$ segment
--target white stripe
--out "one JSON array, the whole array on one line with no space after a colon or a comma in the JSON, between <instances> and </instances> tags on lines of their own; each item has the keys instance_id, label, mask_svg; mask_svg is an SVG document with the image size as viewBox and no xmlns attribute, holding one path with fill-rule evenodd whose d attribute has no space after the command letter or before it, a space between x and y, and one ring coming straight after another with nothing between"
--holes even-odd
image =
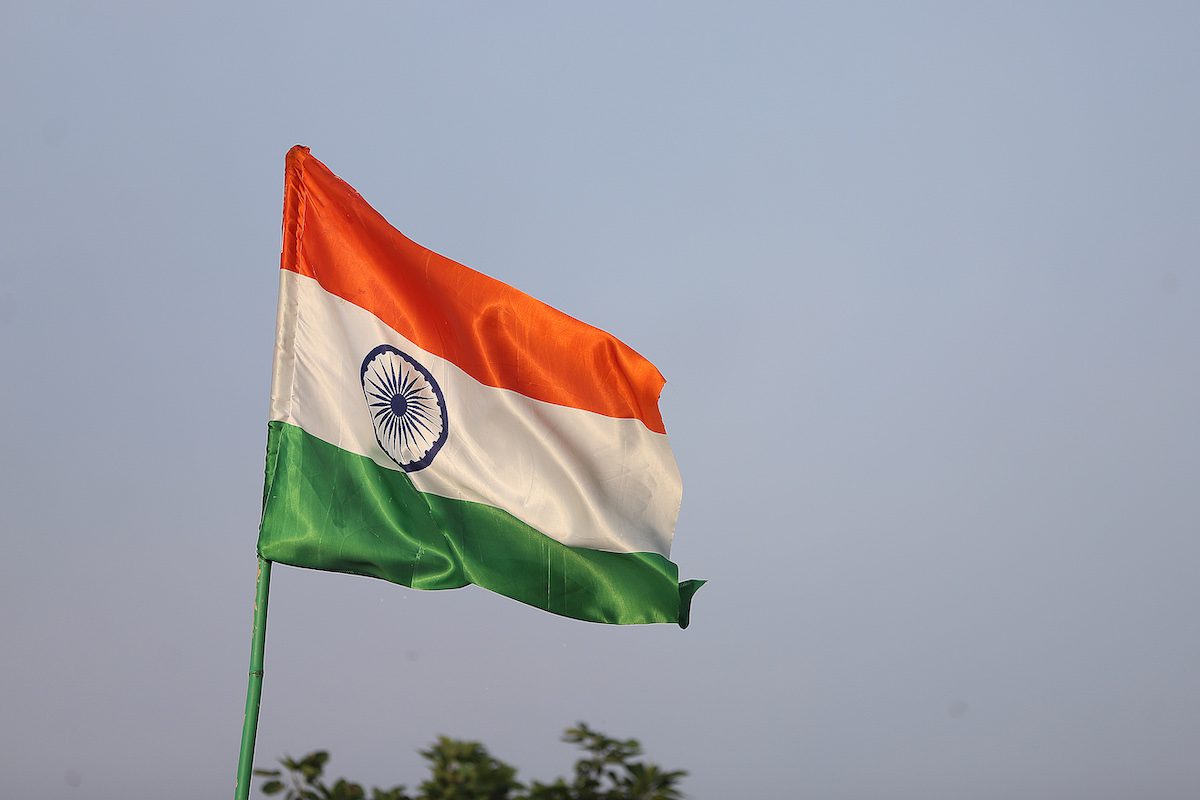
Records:
<instances>
[{"instance_id":1,"label":"white stripe","mask_svg":"<svg viewBox=\"0 0 1200 800\"><path fill-rule=\"evenodd\" d=\"M419 491L497 506L565 545L616 552L653 552L668 555L681 497L681 480L665 435L648 430L639 419L615 419L592 412L535 400L513 391L484 386L450 362L420 349L366 310L326 292L314 279L281 269L280 304L270 418L296 425L314 436L347 451L368 457L383 468L401 470L378 445L359 375L364 356L380 344L391 344L423 364L441 386L448 413L449 436L429 467L408 474Z\"/></svg>"}]
</instances>

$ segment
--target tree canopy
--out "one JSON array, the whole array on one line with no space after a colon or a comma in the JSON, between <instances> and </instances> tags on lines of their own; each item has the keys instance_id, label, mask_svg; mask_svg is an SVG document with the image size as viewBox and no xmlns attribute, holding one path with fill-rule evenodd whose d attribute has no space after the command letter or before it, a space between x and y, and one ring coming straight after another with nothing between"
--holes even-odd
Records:
<instances>
[{"instance_id":1,"label":"tree canopy","mask_svg":"<svg viewBox=\"0 0 1200 800\"><path fill-rule=\"evenodd\" d=\"M372 788L368 794L361 784L340 777L330 785L322 778L330 753L317 750L297 760L287 756L279 760L284 769L259 769L254 772L265 779L260 788L268 796L281 795L284 800L678 800L684 797L677 785L686 774L685 770L665 771L655 764L640 759L643 750L636 739L615 740L581 723L565 731L562 740L580 747L584 751L575 764L571 778L559 778L548 784L536 781L526 785L518 780L516 768L492 756L483 744L440 736L427 750L419 751L430 767L429 777L411 793L401 784L388 789Z\"/></svg>"}]
</instances>

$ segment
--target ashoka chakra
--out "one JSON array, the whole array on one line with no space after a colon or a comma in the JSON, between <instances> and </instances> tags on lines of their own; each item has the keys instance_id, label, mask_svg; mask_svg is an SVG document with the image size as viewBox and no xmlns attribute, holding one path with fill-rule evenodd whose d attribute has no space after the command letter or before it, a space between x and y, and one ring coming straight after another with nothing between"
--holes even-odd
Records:
<instances>
[{"instance_id":1,"label":"ashoka chakra","mask_svg":"<svg viewBox=\"0 0 1200 800\"><path fill-rule=\"evenodd\" d=\"M386 455L408 473L428 467L446 440L448 431L448 420L444 398L440 387L426 368L411 357L393 346L384 344L377 347L367 354L361 366L361 382L377 440Z\"/></svg>"}]
</instances>

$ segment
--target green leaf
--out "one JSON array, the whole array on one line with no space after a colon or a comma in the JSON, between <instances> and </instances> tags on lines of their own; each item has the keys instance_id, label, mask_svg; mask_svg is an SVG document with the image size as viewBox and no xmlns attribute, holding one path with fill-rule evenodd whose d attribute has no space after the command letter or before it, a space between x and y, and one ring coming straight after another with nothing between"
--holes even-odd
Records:
<instances>
[{"instance_id":1,"label":"green leaf","mask_svg":"<svg viewBox=\"0 0 1200 800\"><path fill-rule=\"evenodd\" d=\"M637 739L614 739L581 723L564 731L563 740L581 749L570 779L558 778L552 783L534 782L528 786L517 780L516 769L491 755L482 743L441 736L427 749L418 752L427 760L428 777L411 796L400 785L389 789L374 788L370 794L372 800L679 800L683 797L677 786L686 771L667 771L650 762L633 762L643 751ZM366 800L367 794L360 785L341 778L330 786L320 779L330 756L327 751L315 751L298 760L287 757L280 760L293 786L287 788L281 780L269 780L261 789L268 796L286 790L285 800ZM254 770L260 777L279 778L280 770Z\"/></svg>"}]
</instances>

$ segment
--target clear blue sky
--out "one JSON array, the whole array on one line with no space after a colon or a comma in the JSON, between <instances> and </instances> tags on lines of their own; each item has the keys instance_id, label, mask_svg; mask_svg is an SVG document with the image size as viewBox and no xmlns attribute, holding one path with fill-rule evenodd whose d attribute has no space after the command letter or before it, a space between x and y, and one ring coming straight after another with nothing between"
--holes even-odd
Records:
<instances>
[{"instance_id":1,"label":"clear blue sky","mask_svg":"<svg viewBox=\"0 0 1200 800\"><path fill-rule=\"evenodd\" d=\"M695 799L791 797L910 800L1190 799L1200 795L1200 494L1200 46L1200 7L1192 3L436 3L323 4L8 2L0 13L0 411L5 443L0 460L0 795L20 799L231 797L244 694L277 278L283 153L303 142L412 238L618 335L658 364L669 380L662 406L686 486L673 556L686 577L707 577L689 627L612 628L559 619L476 589L423 594L373 580L279 568L274 576L259 762L328 747L334 772L381 783L419 778L418 749L439 733L481 739L530 779L565 772L574 754L555 738L575 720L643 741L655 761L692 771L684 786Z\"/></svg>"}]
</instances>

